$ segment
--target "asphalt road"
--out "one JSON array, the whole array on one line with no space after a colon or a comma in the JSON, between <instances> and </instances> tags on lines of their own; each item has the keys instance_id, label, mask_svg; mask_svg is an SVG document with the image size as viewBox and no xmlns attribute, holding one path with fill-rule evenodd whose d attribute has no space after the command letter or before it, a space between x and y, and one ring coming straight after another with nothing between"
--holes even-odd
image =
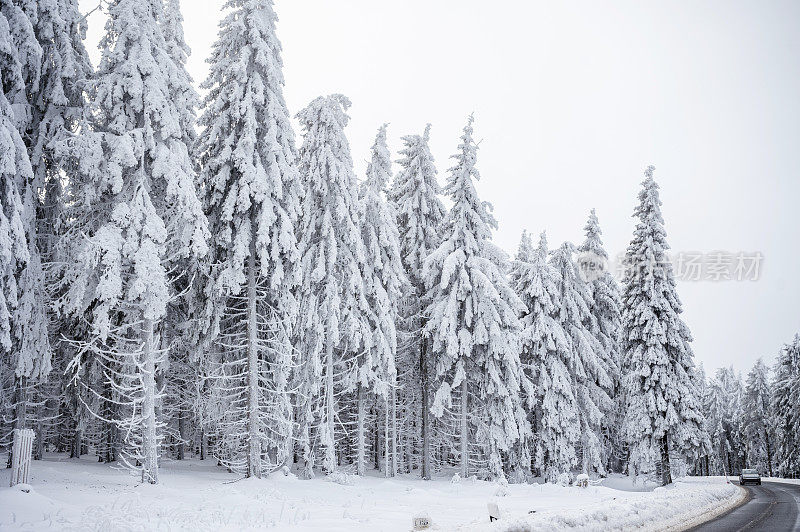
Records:
<instances>
[{"instance_id":1,"label":"asphalt road","mask_svg":"<svg viewBox=\"0 0 800 532\"><path fill-rule=\"evenodd\" d=\"M750 500L741 506L713 520L692 529L692 531L724 531L728 532L749 531L768 531L772 532L793 531L800 531L800 485L775 482L765 482L758 486L749 485L745 487L750 491Z\"/></svg>"}]
</instances>

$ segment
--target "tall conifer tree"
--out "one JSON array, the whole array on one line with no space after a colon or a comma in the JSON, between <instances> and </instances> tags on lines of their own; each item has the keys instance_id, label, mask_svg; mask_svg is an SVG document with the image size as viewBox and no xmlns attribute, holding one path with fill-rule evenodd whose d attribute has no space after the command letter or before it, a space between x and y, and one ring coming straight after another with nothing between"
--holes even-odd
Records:
<instances>
[{"instance_id":1,"label":"tall conifer tree","mask_svg":"<svg viewBox=\"0 0 800 532\"><path fill-rule=\"evenodd\" d=\"M317 98L298 114L304 132L300 156L300 171L307 184L300 229L300 245L304 276L301 288L302 305L300 325L303 332L301 343L302 358L301 393L304 402L300 416L300 439L305 460L305 476L312 476L311 437L312 417L319 414L321 419L317 427L317 440L324 450L323 469L329 474L337 468L336 423L337 409L336 388L348 389L355 382L352 359L357 359L373 332L367 318L370 312L367 290L362 273L365 266L365 251L361 230L356 183L349 146L343 130L350 119L346 112L351 102L341 94ZM311 402L320 398L320 413L311 410Z\"/></svg>"},{"instance_id":2,"label":"tall conifer tree","mask_svg":"<svg viewBox=\"0 0 800 532\"><path fill-rule=\"evenodd\" d=\"M294 293L300 282L300 257L295 234L303 192L298 172L294 133L284 99L281 46L275 32L276 17L271 0L228 0L210 62L210 74L202 86L208 90L200 123L204 128L198 140L197 152L201 163L201 186L212 235L212 267L203 294L207 301L206 336L215 341L212 356L204 363L213 389L208 391L215 403L209 412L220 439L218 458L248 476L258 477L276 465L261 459L264 449L279 463L286 461L292 450L292 408L288 385L294 357L290 340L297 318L299 306ZM180 55L181 44L176 39L172 53Z\"/></svg>"},{"instance_id":3,"label":"tall conifer tree","mask_svg":"<svg viewBox=\"0 0 800 532\"><path fill-rule=\"evenodd\" d=\"M670 453L674 452L689 457L695 457L702 448L705 439L704 420L697 387L693 377L694 363L689 329L681 319L682 307L677 294L673 270L666 253L668 249L658 186L653 177L654 167L650 166L646 171L634 216L638 219L633 238L626 253L626 271L624 281L622 325L622 353L628 373L625 377L627 406L624 430L630 451L630 461L639 472L656 464L664 485L671 483Z\"/></svg>"},{"instance_id":4,"label":"tall conifer tree","mask_svg":"<svg viewBox=\"0 0 800 532\"><path fill-rule=\"evenodd\" d=\"M66 289L60 304L75 316L90 314L90 337L75 340L83 355L91 355L93 362L101 365L104 381L116 391L116 399L105 399L126 405L117 423L126 430L127 442L124 458L129 466L141 470L143 482L158 483L158 449L163 435L156 411L160 396L156 383L157 370L164 361L165 348L160 341L161 325L168 303L173 296L171 273L180 258L206 254L208 229L196 192L191 166L185 164L188 152L180 123L182 114L172 101L171 82L179 69L167 52L160 23L163 13L161 0L115 0L108 8L109 17L101 44L103 55L92 89L91 109L79 136L65 141L65 150L76 159L76 172L69 182L70 230L65 236L68 256L72 258L63 271ZM75 357L73 367L78 375L87 358Z\"/></svg>"},{"instance_id":5,"label":"tall conifer tree","mask_svg":"<svg viewBox=\"0 0 800 532\"><path fill-rule=\"evenodd\" d=\"M602 232L594 209L592 209L585 228L586 238L579 248L579 266L594 266L594 268L583 272L583 277L587 280L592 298L590 306L592 333L599 343L601 349L597 354L600 364L607 374L609 382L605 390L609 396L610 403L601 398L600 402L603 418L601 422L602 432L602 456L605 467L619 470L625 454L620 429L624 413L624 395L621 390L619 338L621 321L621 295L619 285L608 270L608 256L601 239Z\"/></svg>"},{"instance_id":6,"label":"tall conifer tree","mask_svg":"<svg viewBox=\"0 0 800 532\"><path fill-rule=\"evenodd\" d=\"M477 146L473 138L473 119L471 115L462 135L458 153L453 156L457 164L450 170L446 190L454 203L443 225L443 242L424 262L423 276L428 288L427 332L431 335L436 371L436 392L431 411L438 417L451 405L454 391L459 402L461 476L468 477L470 444L479 444L487 455L490 475L504 477L502 457L529 429L520 398L522 369L519 358L520 315L525 307L510 286L503 267L496 262L500 255L491 242L491 231L497 227L489 205L479 200L473 183L481 178L476 166ZM470 441L473 431L477 441Z\"/></svg>"},{"instance_id":7,"label":"tall conifer tree","mask_svg":"<svg viewBox=\"0 0 800 532\"><path fill-rule=\"evenodd\" d=\"M383 125L379 130L372 148L372 155L367 170L367 177L360 190L360 199L363 212L361 226L365 249L364 278L370 312L368 316L371 333L365 340L365 355L358 371L358 396L357 458L359 474L364 474L365 452L365 391L371 391L385 402L384 422L385 454L385 472L388 476L390 472L389 461L395 462L394 452L390 452L388 441L395 447L396 419L395 404L397 335L396 326L399 299L407 281L400 257L399 235L393 211L385 199L386 188L391 177L391 158L386 142L387 125Z\"/></svg>"},{"instance_id":8,"label":"tall conifer tree","mask_svg":"<svg viewBox=\"0 0 800 532\"><path fill-rule=\"evenodd\" d=\"M440 237L439 233L446 211L439 197L441 191L436 179L437 173L429 146L430 124L422 135L411 135L403 137L404 148L399 152L402 156L398 163L401 169L396 175L389 193L389 199L395 211L400 238L401 256L409 282L400 311L401 324L400 342L403 347L399 354L401 368L406 376L403 397L410 408L416 407L417 412L413 413L419 420L419 436L417 440L421 451L421 478L430 480L432 472L431 456L432 424L430 413L431 376L434 371L429 342L425 332L425 285L422 275L424 259L439 246ZM408 441L406 445L410 447L412 442Z\"/></svg>"}]
</instances>

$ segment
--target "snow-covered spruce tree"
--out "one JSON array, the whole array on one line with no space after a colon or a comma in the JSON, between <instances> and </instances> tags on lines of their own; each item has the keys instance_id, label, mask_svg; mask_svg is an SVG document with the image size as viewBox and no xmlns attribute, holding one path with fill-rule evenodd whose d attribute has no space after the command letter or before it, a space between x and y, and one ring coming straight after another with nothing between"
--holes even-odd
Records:
<instances>
[{"instance_id":1,"label":"snow-covered spruce tree","mask_svg":"<svg viewBox=\"0 0 800 532\"><path fill-rule=\"evenodd\" d=\"M170 300L162 325L161 340L163 346L168 349L168 361L161 366L157 378L157 386L164 391L162 401L157 407L158 418L165 424L165 435L174 456L181 460L184 456L184 444L194 417L191 412L196 411L197 389L193 381L198 378L199 321L198 316L202 315L202 302L199 292L203 285L200 281L201 271L196 256L182 257L174 269L171 281L175 290L184 296ZM165 0L163 16L159 22L164 36L167 54L177 66L168 80L171 99L179 116L182 140L187 150L187 156L176 162L182 166L181 172L192 173L197 165L194 153L197 137L195 123L199 98L192 84L192 80L186 69L186 63L191 52L184 39L183 19L179 0Z\"/></svg>"},{"instance_id":2,"label":"snow-covered spruce tree","mask_svg":"<svg viewBox=\"0 0 800 532\"><path fill-rule=\"evenodd\" d=\"M56 145L75 133L86 108L85 88L93 70L83 43L86 26L84 16L79 12L77 0L40 0L37 4L37 16L34 26L34 34L42 49L42 59L38 86L29 88L30 119L25 136L32 165L34 177L30 188L36 208L36 241L44 275L35 275L34 279L41 279L35 289L39 296L34 307L41 321L45 316L49 324L49 338L53 351L54 365L61 370L51 374L50 379L56 382L38 384L33 391L39 406L35 415L37 432L36 445L39 450L55 436L55 431L45 429L57 423L63 424L51 410L62 401L60 395L67 390L63 384L65 364L72 354L68 344L60 341L62 330L74 330L76 326L72 319L52 311L51 301L60 296L54 290L58 281L48 280L49 264L57 260L56 247L61 231L59 222L62 210L62 175L71 176L72 170L67 163L56 156ZM33 249L32 257L38 256Z\"/></svg>"},{"instance_id":3,"label":"snow-covered spruce tree","mask_svg":"<svg viewBox=\"0 0 800 532\"><path fill-rule=\"evenodd\" d=\"M48 335L43 286L44 278L37 239L36 209L38 196L33 170L25 143L32 119L30 99L39 86L42 57L42 50L35 37L33 26L37 19L37 8L35 2L4 2L0 8L0 99L3 138L0 165L1 182L0 236L3 270L0 281L0 347L4 353L0 370L4 410L13 406L9 416L14 428L26 428L28 424L28 405L31 386L41 384L48 376L51 366L51 352ZM1 434L0 442L7 443L7 434Z\"/></svg>"},{"instance_id":4,"label":"snow-covered spruce tree","mask_svg":"<svg viewBox=\"0 0 800 532\"><path fill-rule=\"evenodd\" d=\"M733 473L737 472L748 463L746 443L743 432L743 426L741 422L742 414L742 401L744 394L744 388L740 374L736 373L732 366L718 369L716 373L716 380L718 384L718 391L722 394L724 409L724 419L725 439L727 443L727 449L725 455L727 470Z\"/></svg>"},{"instance_id":5,"label":"snow-covered spruce tree","mask_svg":"<svg viewBox=\"0 0 800 532\"><path fill-rule=\"evenodd\" d=\"M160 22L166 45L166 51L176 66L168 81L172 95L172 100L180 115L180 125L183 137L187 142L196 140L197 136L195 126L199 97L193 86L193 81L186 68L186 64L191 54L191 50L185 41L180 0L164 0L164 15ZM195 145L189 144L190 153Z\"/></svg>"},{"instance_id":6,"label":"snow-covered spruce tree","mask_svg":"<svg viewBox=\"0 0 800 532\"><path fill-rule=\"evenodd\" d=\"M572 355L571 364L567 367L572 380L578 412L581 433L578 449L581 469L584 474L594 471L605 473L602 446L602 416L614 406L608 394L612 384L609 374L610 369L604 354L604 348L594 333L598 328L591 310L594 303L590 287L581 277L576 263L573 259L575 248L568 242L552 252L550 262L559 274L558 286L560 305L556 312L556 316L568 341Z\"/></svg>"},{"instance_id":7,"label":"snow-covered spruce tree","mask_svg":"<svg viewBox=\"0 0 800 532\"><path fill-rule=\"evenodd\" d=\"M532 263L535 257L535 252L530 234L523 229L517 253L509 268L509 279L511 285L526 308L520 317L522 329L520 336L520 362L522 367L520 395L526 415L529 427L533 427L535 423L534 410L537 404L536 390L535 385L537 365L531 349L533 331L530 327L530 322L533 318L531 309L535 306L535 302L529 299L528 284L531 274ZM512 473L511 481L520 481L526 476L526 472L530 472L533 464L533 457L531 453L534 446L533 433L529 432L518 440L508 455L508 463Z\"/></svg>"},{"instance_id":8,"label":"snow-covered spruce tree","mask_svg":"<svg viewBox=\"0 0 800 532\"><path fill-rule=\"evenodd\" d=\"M505 272L494 260L499 255L491 242L491 232L497 225L491 213L491 206L479 200L473 182L481 177L476 167L477 145L473 138L473 118L471 115L462 135L458 153L453 157L457 163L450 170L446 190L453 202L443 226L443 243L424 260L423 274L428 290L428 302L426 331L431 335L432 348L436 361L436 392L431 411L439 418L452 403L453 391L460 402L460 468L462 477L467 478L469 471L470 420L475 424L475 415L484 417L475 438L488 457L488 472L495 478L503 477L502 453L508 452L513 444L529 430L520 397L520 382L523 377L519 358L520 316L525 307L509 285Z\"/></svg>"},{"instance_id":9,"label":"snow-covered spruce tree","mask_svg":"<svg viewBox=\"0 0 800 532\"><path fill-rule=\"evenodd\" d=\"M677 293L672 266L666 254L668 249L657 183L653 177L654 167L650 166L646 171L634 216L639 219L626 254L626 270L624 278L621 351L629 374L624 376L627 406L624 430L630 453L630 462L635 471L646 471L655 463L663 484L671 484L670 452L694 458L705 440L703 415L696 383L692 378L693 356L690 346L691 333L680 317L682 309Z\"/></svg>"},{"instance_id":10,"label":"snow-covered spruce tree","mask_svg":"<svg viewBox=\"0 0 800 532\"><path fill-rule=\"evenodd\" d=\"M393 419L396 376L395 357L397 346L396 320L399 302L406 280L400 256L399 236L394 213L384 198L388 182L391 178L391 158L386 142L387 125L383 125L379 130L372 148L371 160L367 168L366 181L361 185L360 198L362 210L361 227L365 253L363 274L369 310L368 316L371 332L364 340L364 355L359 361L358 376L357 471L361 476L365 472L365 391L370 390L383 401L386 407L384 412L385 466L385 473L388 477L391 469L388 442L394 440L396 432L395 419ZM395 461L393 452L391 462Z\"/></svg>"},{"instance_id":11,"label":"snow-covered spruce tree","mask_svg":"<svg viewBox=\"0 0 800 532\"><path fill-rule=\"evenodd\" d=\"M727 459L730 448L730 443L726 434L726 423L727 425L725 398L718 381L713 377L707 384L703 404L703 409L706 420L705 427L710 440L710 446L709 459L707 465L711 474L720 475L726 475L731 474Z\"/></svg>"},{"instance_id":12,"label":"snow-covered spruce tree","mask_svg":"<svg viewBox=\"0 0 800 532\"><path fill-rule=\"evenodd\" d=\"M370 314L367 289L362 274L365 258L365 251L360 225L357 190L349 144L343 131L349 119L347 111L351 103L344 95L335 94L317 98L298 114L303 131L303 141L300 151L300 172L305 181L307 193L303 205L300 228L300 248L302 257L301 314L300 320L302 368L300 382L301 389L300 440L304 461L304 476L313 476L312 430L316 428L316 438L324 453L322 467L328 474L336 469L336 391L356 381L353 375L367 338L374 334L366 317ZM320 423L314 428L314 419L318 414ZM314 412L313 404L318 404L321 412Z\"/></svg>"},{"instance_id":13,"label":"snow-covered spruce tree","mask_svg":"<svg viewBox=\"0 0 800 532\"><path fill-rule=\"evenodd\" d=\"M712 426L712 420L709 414L713 403L713 397L711 391L702 362L695 368L694 376L699 396L701 399L702 410L705 422L704 429L707 436L705 448L699 453L699 457L695 465L696 474L706 476L710 475L711 462L713 449L712 446L711 435L713 431L709 428Z\"/></svg>"},{"instance_id":14,"label":"snow-covered spruce tree","mask_svg":"<svg viewBox=\"0 0 800 532\"><path fill-rule=\"evenodd\" d=\"M536 443L534 463L548 482L556 482L578 464L576 449L581 438L581 425L578 410L578 399L571 371L576 365L573 349L559 318L559 313L562 306L561 285L561 273L548 262L547 239L543 232L531 264L530 278L521 292L530 294L522 297L531 314L528 318L523 318L525 329L522 342L528 346L529 354L525 357L534 367L538 405L534 411Z\"/></svg>"},{"instance_id":15,"label":"snow-covered spruce tree","mask_svg":"<svg viewBox=\"0 0 800 532\"><path fill-rule=\"evenodd\" d=\"M22 67L16 45L13 41L7 15L15 6L4 4L0 12L0 89L0 344L2 355L0 369L1 394L3 411L12 408L15 402L12 396L15 388L16 370L24 362L15 349L19 342L18 336L21 330L16 322L17 309L20 297L18 276L30 259L27 237L23 220L26 216L20 191L20 176L32 179L32 171L25 146L17 127L15 115L6 94L11 92L7 87L24 94L24 80L22 74Z\"/></svg>"},{"instance_id":16,"label":"snow-covered spruce tree","mask_svg":"<svg viewBox=\"0 0 800 532\"><path fill-rule=\"evenodd\" d=\"M77 376L88 359L101 365L104 380L113 392L110 399L119 407L116 422L126 437L123 459L130 467L141 470L143 482L158 483L158 448L162 435L155 411L161 394L156 385L156 374L165 354L160 332L167 305L172 295L172 273L181 259L206 254L208 230L195 190L194 178L181 125L182 111L174 105L171 80L176 79L178 66L168 54L160 25L163 14L161 0L116 0L109 5L105 36L101 39L102 57L92 88L92 99L88 122L81 127L81 134L65 142L61 148L75 159L77 170L69 182L69 208L64 214L71 227L63 239L65 256L70 257L62 273L66 288L60 304L70 314L88 316L91 327L88 339L74 340L80 351L71 364Z\"/></svg>"},{"instance_id":17,"label":"snow-covered spruce tree","mask_svg":"<svg viewBox=\"0 0 800 532\"><path fill-rule=\"evenodd\" d=\"M685 466L685 474L692 470L707 475L710 454L713 452L708 430L708 420L706 417L706 406L710 389L702 363L697 366L693 367L691 372L690 377L697 391L697 395L702 413L704 418L703 423L702 439L700 445L693 454L694 461L684 461L680 462ZM628 466L625 462L625 471Z\"/></svg>"},{"instance_id":18,"label":"snow-covered spruce tree","mask_svg":"<svg viewBox=\"0 0 800 532\"><path fill-rule=\"evenodd\" d=\"M605 467L619 472L623 470L623 463L625 452L622 436L620 430L624 414L624 396L621 392L619 337L621 314L621 295L619 286L608 269L601 266L608 264L608 256L601 239L602 232L594 209L591 210L585 229L586 238L579 248L579 267L593 265L601 267L592 271L584 271L584 278L587 279L591 296L590 312L593 318L591 332L599 342L602 349L597 355L607 372L611 384L607 391L612 402L602 409L603 416L601 423L602 431L602 454Z\"/></svg>"},{"instance_id":19,"label":"snow-covered spruce tree","mask_svg":"<svg viewBox=\"0 0 800 532\"><path fill-rule=\"evenodd\" d=\"M524 277L534 256L535 249L534 249L531 235L524 229L521 235L520 243L514 260L509 269L509 276L512 280L516 281Z\"/></svg>"},{"instance_id":20,"label":"snow-covered spruce tree","mask_svg":"<svg viewBox=\"0 0 800 532\"><path fill-rule=\"evenodd\" d=\"M800 407L800 346L800 333L794 337L791 343L785 345L779 355L775 370L775 374L773 386L772 405L776 420L777 449L776 453L777 473L785 477L791 476L796 477L800 472Z\"/></svg>"},{"instance_id":21,"label":"snow-covered spruce tree","mask_svg":"<svg viewBox=\"0 0 800 532\"><path fill-rule=\"evenodd\" d=\"M209 410L218 437L217 458L232 469L257 477L289 459L292 446L292 414L289 380L294 358L290 339L299 308L294 292L300 281L299 254L295 232L302 194L290 116L284 100L281 49L275 30L276 16L270 0L230 0L210 60L210 74L202 87L208 90L200 123L204 128L198 143L205 205L212 234L212 270L204 294L208 301L206 336L214 341L215 349L204 363L210 374L208 395L217 399L217 408Z\"/></svg>"},{"instance_id":22,"label":"snow-covered spruce tree","mask_svg":"<svg viewBox=\"0 0 800 532\"><path fill-rule=\"evenodd\" d=\"M422 478L427 480L431 479L431 444L432 436L430 410L430 383L433 366L428 339L425 334L425 287L422 275L424 259L439 246L440 238L439 233L446 211L439 197L440 189L436 179L437 173L429 146L430 124L422 135L410 135L403 137L404 148L400 152L401 158L397 161L401 170L396 174L388 195L395 212L400 238L401 257L409 282L406 288L399 313L398 350L397 364L401 387L399 400L403 403L403 424L406 431L416 429L420 433L415 437L404 437L407 468L412 469L411 458L416 454L421 454L419 466Z\"/></svg>"},{"instance_id":23,"label":"snow-covered spruce tree","mask_svg":"<svg viewBox=\"0 0 800 532\"><path fill-rule=\"evenodd\" d=\"M771 399L772 388L770 384L769 369L760 357L747 376L746 385L742 401L742 415L741 420L742 430L745 440L748 465L757 467L761 472L773 477L773 463L775 452L774 415L772 408Z\"/></svg>"},{"instance_id":24,"label":"snow-covered spruce tree","mask_svg":"<svg viewBox=\"0 0 800 532\"><path fill-rule=\"evenodd\" d=\"M718 368L709 386L712 399L710 404L712 452L714 453L713 462L717 471L722 475L735 474L746 462L746 450L744 438L741 432L741 398L743 394L743 389L740 377L730 368Z\"/></svg>"},{"instance_id":25,"label":"snow-covered spruce tree","mask_svg":"<svg viewBox=\"0 0 800 532\"><path fill-rule=\"evenodd\" d=\"M574 367L574 355L558 317L558 312L561 307L560 274L548 261L547 237L542 232L537 249L529 251L522 240L520 257L529 252L527 265L519 260L512 271L512 280L515 290L528 310L521 317L522 326L520 359L527 375L534 385L534 397L528 397L525 403L533 431L531 448L534 466L548 482L556 482L562 474L568 474L577 464L576 447L581 436L577 402L570 368Z\"/></svg>"}]
</instances>

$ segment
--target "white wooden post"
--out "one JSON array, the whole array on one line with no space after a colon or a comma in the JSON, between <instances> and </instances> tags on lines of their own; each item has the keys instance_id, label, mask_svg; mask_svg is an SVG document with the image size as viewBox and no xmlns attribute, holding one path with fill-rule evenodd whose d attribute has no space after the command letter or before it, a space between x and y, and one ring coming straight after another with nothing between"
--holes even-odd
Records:
<instances>
[{"instance_id":1,"label":"white wooden post","mask_svg":"<svg viewBox=\"0 0 800 532\"><path fill-rule=\"evenodd\" d=\"M499 506L496 502L488 502L487 504L490 522L492 522L500 519L501 515L500 511Z\"/></svg>"},{"instance_id":2,"label":"white wooden post","mask_svg":"<svg viewBox=\"0 0 800 532\"><path fill-rule=\"evenodd\" d=\"M10 486L14 486L18 484L24 484L28 483L29 466L31 461L33 444L36 435L32 429L14 429L13 445L12 450L12 468Z\"/></svg>"}]
</instances>

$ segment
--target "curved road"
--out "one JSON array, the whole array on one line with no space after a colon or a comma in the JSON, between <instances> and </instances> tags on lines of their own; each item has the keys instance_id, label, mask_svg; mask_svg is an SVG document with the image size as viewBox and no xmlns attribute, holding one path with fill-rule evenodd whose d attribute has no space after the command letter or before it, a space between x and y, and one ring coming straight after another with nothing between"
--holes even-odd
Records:
<instances>
[{"instance_id":1,"label":"curved road","mask_svg":"<svg viewBox=\"0 0 800 532\"><path fill-rule=\"evenodd\" d=\"M750 494L750 499L743 505L711 521L691 529L693 531L724 531L728 532L749 531L765 531L776 532L800 530L800 485L776 482L765 482L759 486L746 486Z\"/></svg>"}]
</instances>

